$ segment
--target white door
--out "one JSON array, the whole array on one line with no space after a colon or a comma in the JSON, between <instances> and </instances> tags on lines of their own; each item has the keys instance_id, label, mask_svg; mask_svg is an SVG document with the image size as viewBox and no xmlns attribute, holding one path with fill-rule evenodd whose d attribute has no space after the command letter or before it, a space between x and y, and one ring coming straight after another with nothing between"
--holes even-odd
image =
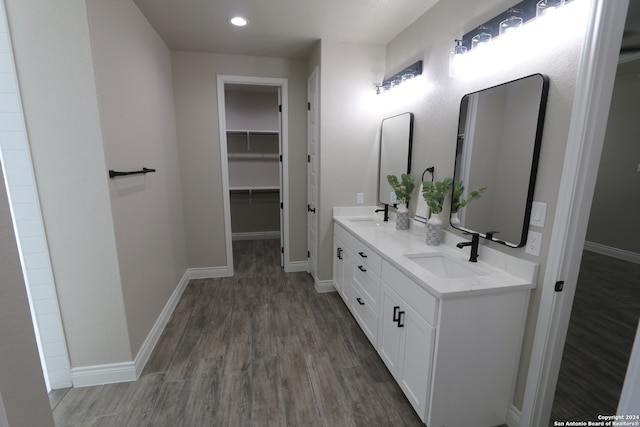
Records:
<instances>
[{"instance_id":1,"label":"white door","mask_svg":"<svg viewBox=\"0 0 640 427\"><path fill-rule=\"evenodd\" d=\"M308 128L308 162L307 166L308 200L307 226L308 234L307 244L308 250L308 271L315 280L316 274L317 226L317 217L316 212L317 208L318 186L318 156L317 156L319 133L319 116L318 93L319 89L318 72L317 67L309 78L307 83L308 103L307 128Z\"/></svg>"}]
</instances>

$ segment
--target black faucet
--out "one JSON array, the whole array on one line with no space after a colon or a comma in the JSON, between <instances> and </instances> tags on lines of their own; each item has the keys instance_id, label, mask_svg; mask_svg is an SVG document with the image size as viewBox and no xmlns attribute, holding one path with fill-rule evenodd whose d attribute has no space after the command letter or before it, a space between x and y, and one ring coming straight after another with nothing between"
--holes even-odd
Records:
<instances>
[{"instance_id":1,"label":"black faucet","mask_svg":"<svg viewBox=\"0 0 640 427\"><path fill-rule=\"evenodd\" d=\"M386 222L388 222L389 218L389 206L388 204L384 204L384 208L382 209L376 209L375 212L380 212L384 211L384 217L383 221Z\"/></svg>"},{"instance_id":2,"label":"black faucet","mask_svg":"<svg viewBox=\"0 0 640 427\"><path fill-rule=\"evenodd\" d=\"M467 234L471 234L472 237L470 242L461 242L456 245L459 249L467 246L471 246L469 262L477 262L478 256L479 237L479 233L464 233Z\"/></svg>"}]
</instances>

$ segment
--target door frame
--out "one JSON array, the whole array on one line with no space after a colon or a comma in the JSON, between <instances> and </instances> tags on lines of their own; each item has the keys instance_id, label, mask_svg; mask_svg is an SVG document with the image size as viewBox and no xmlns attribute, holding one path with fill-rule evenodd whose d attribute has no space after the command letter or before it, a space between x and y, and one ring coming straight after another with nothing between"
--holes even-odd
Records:
<instances>
[{"instance_id":1,"label":"door frame","mask_svg":"<svg viewBox=\"0 0 640 427\"><path fill-rule=\"evenodd\" d=\"M225 84L238 84L279 87L279 98L281 103L280 124L280 155L282 156L280 178L281 182L280 199L283 207L281 211L281 244L283 248L284 271L291 271L289 236L289 187L288 144L288 78L274 78L250 76L224 75L217 75L217 84L218 112L220 145L222 182L223 190L223 204L227 268L229 275L234 275L232 241L231 216L229 189L228 156L226 131L227 133L225 103Z\"/></svg>"},{"instance_id":2,"label":"door frame","mask_svg":"<svg viewBox=\"0 0 640 427\"><path fill-rule=\"evenodd\" d=\"M520 426L533 426L546 425L550 416L572 307L591 205L593 197L610 105L622 36L629 0L612 2L605 0L591 0L588 25L579 70L558 198L554 219L547 262L541 291L541 297L520 420ZM554 288L558 281L564 281L564 292L556 292Z\"/></svg>"},{"instance_id":3,"label":"door frame","mask_svg":"<svg viewBox=\"0 0 640 427\"><path fill-rule=\"evenodd\" d=\"M307 235L308 263L307 272L310 273L316 283L318 282L317 275L317 261L318 225L317 227L319 171L318 167L319 145L319 88L320 84L319 79L319 70L317 66L307 79L307 97L309 104L307 114L307 151L308 155L307 170ZM316 180L315 187L312 188L311 175L311 169L316 169ZM311 155L311 142L314 137L316 141L315 154ZM311 119L315 113L315 135L312 135ZM312 101L310 94L310 89L312 85L315 91L315 96ZM312 200L316 203L312 205ZM315 236L314 240L310 237Z\"/></svg>"}]
</instances>

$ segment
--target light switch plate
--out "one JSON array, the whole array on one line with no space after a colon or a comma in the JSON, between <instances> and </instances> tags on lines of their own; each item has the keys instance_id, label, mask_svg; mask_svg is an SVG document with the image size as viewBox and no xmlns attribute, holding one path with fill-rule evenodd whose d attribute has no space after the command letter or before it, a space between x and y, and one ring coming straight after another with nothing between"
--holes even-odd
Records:
<instances>
[{"instance_id":1,"label":"light switch plate","mask_svg":"<svg viewBox=\"0 0 640 427\"><path fill-rule=\"evenodd\" d=\"M530 220L530 225L532 225L540 227L544 227L545 220L546 216L547 204L539 202L533 202L532 204Z\"/></svg>"},{"instance_id":2,"label":"light switch plate","mask_svg":"<svg viewBox=\"0 0 640 427\"><path fill-rule=\"evenodd\" d=\"M364 202L364 193L357 193L357 204L363 204Z\"/></svg>"}]
</instances>

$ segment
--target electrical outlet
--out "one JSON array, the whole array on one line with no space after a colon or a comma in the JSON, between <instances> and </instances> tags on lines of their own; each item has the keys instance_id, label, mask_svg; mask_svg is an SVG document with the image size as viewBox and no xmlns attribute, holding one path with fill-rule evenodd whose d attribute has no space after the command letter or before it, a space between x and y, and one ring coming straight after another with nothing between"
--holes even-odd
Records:
<instances>
[{"instance_id":1,"label":"electrical outlet","mask_svg":"<svg viewBox=\"0 0 640 427\"><path fill-rule=\"evenodd\" d=\"M540 254L542 242L542 237L543 237L542 233L537 232L533 231L528 231L527 240L525 249L526 253L536 256L539 256Z\"/></svg>"},{"instance_id":2,"label":"electrical outlet","mask_svg":"<svg viewBox=\"0 0 640 427\"><path fill-rule=\"evenodd\" d=\"M357 204L363 204L364 202L364 193L357 193Z\"/></svg>"}]
</instances>

